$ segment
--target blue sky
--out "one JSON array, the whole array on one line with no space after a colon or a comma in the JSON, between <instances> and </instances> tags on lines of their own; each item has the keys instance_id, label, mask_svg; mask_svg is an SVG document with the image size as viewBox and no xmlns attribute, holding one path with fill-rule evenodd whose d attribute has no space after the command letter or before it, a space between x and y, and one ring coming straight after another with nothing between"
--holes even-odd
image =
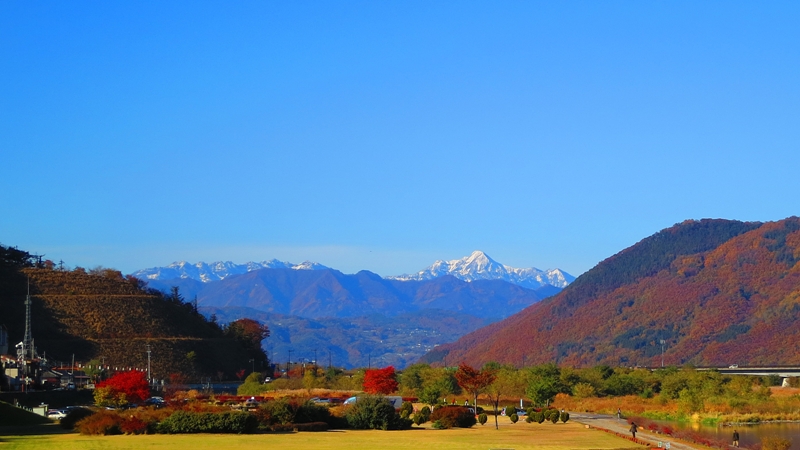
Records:
<instances>
[{"instance_id":1,"label":"blue sky","mask_svg":"<svg viewBox=\"0 0 800 450\"><path fill-rule=\"evenodd\" d=\"M108 266L127 272L180 260L313 260L349 273L365 268L386 276L419 270L437 259L458 258L480 248L500 262L519 267L559 268L577 275L627 246L684 219L719 218L761 221L778 220L799 213L800 113L800 5L796 2L308 2L43 2L0 3L0 242L83 267Z\"/></svg>"}]
</instances>

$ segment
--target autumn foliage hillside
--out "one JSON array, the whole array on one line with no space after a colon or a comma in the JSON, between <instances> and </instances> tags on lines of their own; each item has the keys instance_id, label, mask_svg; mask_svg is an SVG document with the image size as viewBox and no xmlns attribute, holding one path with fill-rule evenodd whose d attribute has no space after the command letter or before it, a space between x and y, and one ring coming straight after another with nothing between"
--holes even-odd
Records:
<instances>
[{"instance_id":1,"label":"autumn foliage hillside","mask_svg":"<svg viewBox=\"0 0 800 450\"><path fill-rule=\"evenodd\" d=\"M234 372L249 365L247 349L218 326L209 322L188 303L145 288L144 283L132 277L123 277L117 270L99 269L88 272L83 269L58 270L51 266L33 265L26 253L2 247L5 266L0 267L0 307L4 312L2 320L8 328L11 342L20 342L24 329L24 301L29 279L32 302L32 333L38 352L53 360L70 361L73 354L78 362L95 358L112 367L143 368L147 366L147 344L151 348L153 375L166 378L170 373L180 372L189 375L216 375L221 371L232 377Z\"/></svg>"},{"instance_id":2,"label":"autumn foliage hillside","mask_svg":"<svg viewBox=\"0 0 800 450\"><path fill-rule=\"evenodd\" d=\"M511 364L556 362L564 365L587 366L598 364L656 366L661 364L661 340L665 340L664 359L666 364L723 365L800 364L800 245L800 219L795 217L763 224L720 220L688 221L662 231L611 257L580 277L560 294L528 308L516 315L465 336L457 342L439 347L423 359L429 361L465 361L473 366L492 361Z\"/></svg>"}]
</instances>

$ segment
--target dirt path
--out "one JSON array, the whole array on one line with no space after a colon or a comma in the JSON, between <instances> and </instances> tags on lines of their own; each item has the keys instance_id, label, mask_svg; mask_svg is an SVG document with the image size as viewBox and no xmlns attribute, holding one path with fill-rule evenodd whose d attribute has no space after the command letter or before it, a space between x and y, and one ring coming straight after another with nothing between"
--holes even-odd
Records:
<instances>
[{"instance_id":1,"label":"dirt path","mask_svg":"<svg viewBox=\"0 0 800 450\"><path fill-rule=\"evenodd\" d=\"M630 436L630 426L625 419L619 419L615 416L609 415L585 413L570 413L570 419L582 424L597 428L600 428L628 436ZM670 444L670 450L695 450L701 448L684 442L678 442L668 436L655 434L648 431L641 431L637 432L637 439L645 442L653 448L657 448L659 442L662 442L662 448L665 448L667 442Z\"/></svg>"}]
</instances>

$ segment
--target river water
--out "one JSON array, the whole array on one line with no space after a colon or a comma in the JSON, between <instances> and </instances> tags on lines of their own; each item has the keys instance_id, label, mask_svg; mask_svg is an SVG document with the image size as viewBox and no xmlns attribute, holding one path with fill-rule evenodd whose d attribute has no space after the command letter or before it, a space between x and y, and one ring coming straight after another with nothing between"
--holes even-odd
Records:
<instances>
[{"instance_id":1,"label":"river water","mask_svg":"<svg viewBox=\"0 0 800 450\"><path fill-rule=\"evenodd\" d=\"M770 436L778 437L792 441L792 450L800 450L800 423L792 422L794 423L771 423L748 425L734 425L717 427L703 426L696 424L688 424L664 423L675 429L681 430L685 429L697 432L707 437L728 442L732 442L733 431L738 430L740 437L740 445L742 447L760 443L762 438Z\"/></svg>"}]
</instances>

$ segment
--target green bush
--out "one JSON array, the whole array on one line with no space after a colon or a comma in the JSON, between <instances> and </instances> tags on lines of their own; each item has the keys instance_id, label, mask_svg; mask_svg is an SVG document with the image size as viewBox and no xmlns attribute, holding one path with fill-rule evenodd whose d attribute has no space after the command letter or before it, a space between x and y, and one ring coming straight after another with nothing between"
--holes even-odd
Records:
<instances>
[{"instance_id":1,"label":"green bush","mask_svg":"<svg viewBox=\"0 0 800 450\"><path fill-rule=\"evenodd\" d=\"M485 425L488 419L488 415L485 413L481 413L478 417L478 421L481 425Z\"/></svg>"},{"instance_id":2,"label":"green bush","mask_svg":"<svg viewBox=\"0 0 800 450\"><path fill-rule=\"evenodd\" d=\"M557 423L560 417L560 414L558 410L551 410L551 412L549 414L549 419L553 424Z\"/></svg>"},{"instance_id":3,"label":"green bush","mask_svg":"<svg viewBox=\"0 0 800 450\"><path fill-rule=\"evenodd\" d=\"M543 411L539 411L534 413L533 418L534 421L540 424L544 422L545 418L545 414Z\"/></svg>"},{"instance_id":4,"label":"green bush","mask_svg":"<svg viewBox=\"0 0 800 450\"><path fill-rule=\"evenodd\" d=\"M400 412L401 416L401 418L405 412L405 418L408 418L413 412L413 404L410 402L406 401L404 402L403 402L399 412Z\"/></svg>"},{"instance_id":5,"label":"green bush","mask_svg":"<svg viewBox=\"0 0 800 450\"><path fill-rule=\"evenodd\" d=\"M512 413L509 417L512 423L517 423L519 419L519 417L516 413Z\"/></svg>"},{"instance_id":6,"label":"green bush","mask_svg":"<svg viewBox=\"0 0 800 450\"><path fill-rule=\"evenodd\" d=\"M568 412L564 411L560 413L560 420L564 423L565 423L569 420L570 416Z\"/></svg>"},{"instance_id":7,"label":"green bush","mask_svg":"<svg viewBox=\"0 0 800 450\"><path fill-rule=\"evenodd\" d=\"M178 411L159 423L157 430L160 433L168 434L191 433L253 433L259 424L255 416L244 412L232 412L210 413Z\"/></svg>"},{"instance_id":8,"label":"green bush","mask_svg":"<svg viewBox=\"0 0 800 450\"><path fill-rule=\"evenodd\" d=\"M474 413L466 407L460 406L442 406L434 410L430 417L430 420L436 422L440 422L443 428L453 428L451 427L468 428L474 426L477 422Z\"/></svg>"},{"instance_id":9,"label":"green bush","mask_svg":"<svg viewBox=\"0 0 800 450\"><path fill-rule=\"evenodd\" d=\"M345 416L349 425L353 428L358 429L372 429L391 430L408 429L411 425L411 420L402 418L398 415L393 406L387 399L377 396L360 396L357 402L349 408Z\"/></svg>"}]
</instances>

